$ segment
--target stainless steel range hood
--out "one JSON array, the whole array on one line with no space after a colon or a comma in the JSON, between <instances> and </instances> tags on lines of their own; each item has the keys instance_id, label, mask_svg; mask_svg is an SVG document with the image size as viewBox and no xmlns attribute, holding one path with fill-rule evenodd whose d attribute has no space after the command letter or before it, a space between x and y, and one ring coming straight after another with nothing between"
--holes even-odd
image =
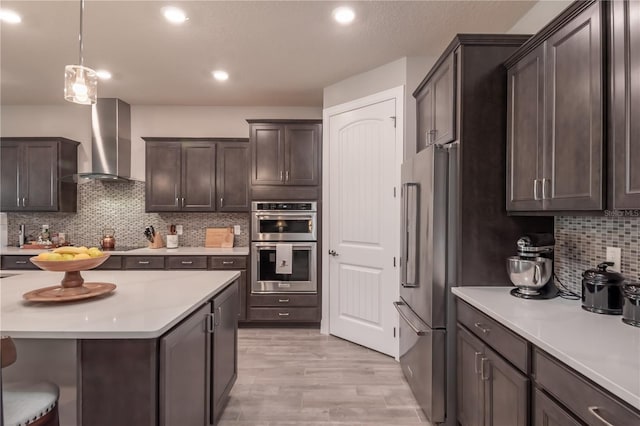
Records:
<instances>
[{"instance_id":1,"label":"stainless steel range hood","mask_svg":"<svg viewBox=\"0 0 640 426\"><path fill-rule=\"evenodd\" d=\"M97 103L92 106L92 141L91 145L92 157L92 171L88 173L79 173L78 177L84 179L98 179L106 181L128 181L130 176L131 160L131 122L130 105L117 98L98 98Z\"/></svg>"}]
</instances>

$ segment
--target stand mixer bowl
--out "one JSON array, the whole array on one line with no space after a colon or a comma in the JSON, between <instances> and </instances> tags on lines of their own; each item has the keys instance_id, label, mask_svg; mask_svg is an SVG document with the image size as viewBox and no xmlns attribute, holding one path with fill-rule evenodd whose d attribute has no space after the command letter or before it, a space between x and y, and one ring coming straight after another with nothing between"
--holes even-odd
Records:
<instances>
[{"instance_id":1,"label":"stand mixer bowl","mask_svg":"<svg viewBox=\"0 0 640 426\"><path fill-rule=\"evenodd\" d=\"M524 259L518 256L512 256L507 259L507 272L512 283L517 287L520 293L528 295L538 295L540 289L545 286L550 279L552 274L552 259L543 257L537 257L529 259Z\"/></svg>"}]
</instances>

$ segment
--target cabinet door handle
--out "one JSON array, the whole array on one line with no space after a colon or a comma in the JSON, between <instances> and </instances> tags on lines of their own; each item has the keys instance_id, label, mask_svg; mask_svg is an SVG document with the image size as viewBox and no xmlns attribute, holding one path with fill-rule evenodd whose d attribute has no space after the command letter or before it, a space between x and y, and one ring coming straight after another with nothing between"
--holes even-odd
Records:
<instances>
[{"instance_id":1,"label":"cabinet door handle","mask_svg":"<svg viewBox=\"0 0 640 426\"><path fill-rule=\"evenodd\" d=\"M21 205L21 200L19 196L17 198L17 206L20 207Z\"/></svg>"},{"instance_id":2,"label":"cabinet door handle","mask_svg":"<svg viewBox=\"0 0 640 426\"><path fill-rule=\"evenodd\" d=\"M214 323L215 319L213 313L209 313L205 315L206 327L206 329L207 333L214 333L215 324Z\"/></svg>"},{"instance_id":3,"label":"cabinet door handle","mask_svg":"<svg viewBox=\"0 0 640 426\"><path fill-rule=\"evenodd\" d=\"M138 264L143 265L151 264L150 263L150 261L144 261L140 260L139 259Z\"/></svg>"},{"instance_id":4,"label":"cabinet door handle","mask_svg":"<svg viewBox=\"0 0 640 426\"><path fill-rule=\"evenodd\" d=\"M278 313L279 317L287 317L291 314L289 313Z\"/></svg>"},{"instance_id":5,"label":"cabinet door handle","mask_svg":"<svg viewBox=\"0 0 640 426\"><path fill-rule=\"evenodd\" d=\"M193 261L181 261L181 264L184 265L192 265L193 263Z\"/></svg>"},{"instance_id":6,"label":"cabinet door handle","mask_svg":"<svg viewBox=\"0 0 640 426\"><path fill-rule=\"evenodd\" d=\"M185 198L183 198L185 197L181 198L181 202L183 209L185 206Z\"/></svg>"},{"instance_id":7,"label":"cabinet door handle","mask_svg":"<svg viewBox=\"0 0 640 426\"><path fill-rule=\"evenodd\" d=\"M477 322L473 325L477 328L484 334L487 334L489 331L490 333L490 328L489 328L481 323Z\"/></svg>"},{"instance_id":8,"label":"cabinet door handle","mask_svg":"<svg viewBox=\"0 0 640 426\"><path fill-rule=\"evenodd\" d=\"M588 409L589 412L600 421L603 425L608 426L614 426L613 424L604 419L600 413L599 414L600 407L594 406L589 406Z\"/></svg>"},{"instance_id":9,"label":"cabinet door handle","mask_svg":"<svg viewBox=\"0 0 640 426\"><path fill-rule=\"evenodd\" d=\"M542 181L542 198L543 200L548 199L546 193L546 186L547 180L550 184L551 183L551 179L543 178Z\"/></svg>"},{"instance_id":10,"label":"cabinet door handle","mask_svg":"<svg viewBox=\"0 0 640 426\"><path fill-rule=\"evenodd\" d=\"M288 298L286 299L278 299L278 302L281 303L289 303L290 299Z\"/></svg>"},{"instance_id":11,"label":"cabinet door handle","mask_svg":"<svg viewBox=\"0 0 640 426\"><path fill-rule=\"evenodd\" d=\"M222 264L225 265L233 265L234 263L234 261L222 261Z\"/></svg>"},{"instance_id":12,"label":"cabinet door handle","mask_svg":"<svg viewBox=\"0 0 640 426\"><path fill-rule=\"evenodd\" d=\"M15 264L25 264L28 262L24 261L17 260L16 262L15 260Z\"/></svg>"},{"instance_id":13,"label":"cabinet door handle","mask_svg":"<svg viewBox=\"0 0 640 426\"><path fill-rule=\"evenodd\" d=\"M476 374L480 374L479 360L480 355L482 355L482 352L475 352L474 365L474 370Z\"/></svg>"},{"instance_id":14,"label":"cabinet door handle","mask_svg":"<svg viewBox=\"0 0 640 426\"><path fill-rule=\"evenodd\" d=\"M220 207L224 206L223 205L223 197L220 197Z\"/></svg>"},{"instance_id":15,"label":"cabinet door handle","mask_svg":"<svg viewBox=\"0 0 640 426\"><path fill-rule=\"evenodd\" d=\"M22 206L25 207L26 207L26 199L24 196L22 199Z\"/></svg>"},{"instance_id":16,"label":"cabinet door handle","mask_svg":"<svg viewBox=\"0 0 640 426\"><path fill-rule=\"evenodd\" d=\"M481 369L480 367L481 373L480 371L481 376L481 380L486 381L490 379L489 375L488 373L485 377L485 371L489 369L485 369L486 361L488 361L488 358L484 357L481 360L481 365L480 363Z\"/></svg>"},{"instance_id":17,"label":"cabinet door handle","mask_svg":"<svg viewBox=\"0 0 640 426\"><path fill-rule=\"evenodd\" d=\"M285 182L288 182L289 180L289 173L288 169L285 173Z\"/></svg>"},{"instance_id":18,"label":"cabinet door handle","mask_svg":"<svg viewBox=\"0 0 640 426\"><path fill-rule=\"evenodd\" d=\"M177 208L179 205L179 199L177 189L177 184L174 184L174 194L176 203L175 204Z\"/></svg>"},{"instance_id":19,"label":"cabinet door handle","mask_svg":"<svg viewBox=\"0 0 640 426\"><path fill-rule=\"evenodd\" d=\"M538 184L540 180L538 179L534 179L533 184L533 191L534 199L535 201L539 201L540 199L538 195Z\"/></svg>"}]
</instances>

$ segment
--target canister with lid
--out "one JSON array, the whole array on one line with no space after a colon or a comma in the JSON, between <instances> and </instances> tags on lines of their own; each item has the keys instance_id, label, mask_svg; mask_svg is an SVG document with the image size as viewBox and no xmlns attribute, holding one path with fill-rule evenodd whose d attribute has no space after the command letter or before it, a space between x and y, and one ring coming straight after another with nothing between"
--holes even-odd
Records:
<instances>
[{"instance_id":1,"label":"canister with lid","mask_svg":"<svg viewBox=\"0 0 640 426\"><path fill-rule=\"evenodd\" d=\"M582 283L582 308L588 311L602 314L621 315L623 302L622 291L622 284L624 280L624 276L619 273L612 271L608 271L607 267L612 266L613 262L603 262L598 265L596 269L589 269L582 274L583 278Z\"/></svg>"}]
</instances>

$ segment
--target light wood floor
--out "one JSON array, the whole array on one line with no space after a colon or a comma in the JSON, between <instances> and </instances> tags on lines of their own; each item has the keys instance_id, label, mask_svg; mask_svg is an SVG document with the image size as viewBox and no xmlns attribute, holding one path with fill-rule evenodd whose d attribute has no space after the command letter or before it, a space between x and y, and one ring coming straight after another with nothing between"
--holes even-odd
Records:
<instances>
[{"instance_id":1,"label":"light wood floor","mask_svg":"<svg viewBox=\"0 0 640 426\"><path fill-rule=\"evenodd\" d=\"M302 329L239 329L239 368L238 379L232 391L230 400L220 422L220 426L263 426L396 425L428 425L403 377L399 364L392 358L335 337L321 335L318 330Z\"/></svg>"}]
</instances>

